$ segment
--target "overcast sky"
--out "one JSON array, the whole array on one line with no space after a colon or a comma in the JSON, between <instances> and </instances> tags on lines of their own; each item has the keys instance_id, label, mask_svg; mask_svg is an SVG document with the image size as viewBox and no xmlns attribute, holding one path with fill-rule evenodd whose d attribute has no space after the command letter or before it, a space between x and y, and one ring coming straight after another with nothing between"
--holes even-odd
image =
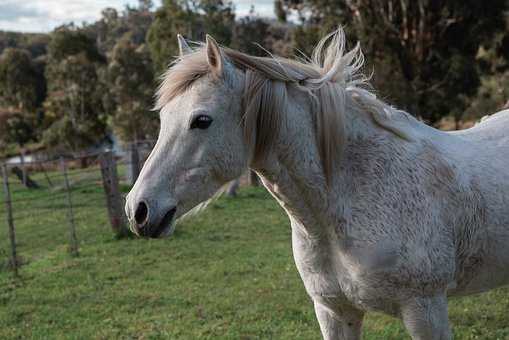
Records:
<instances>
[{"instance_id":1,"label":"overcast sky","mask_svg":"<svg viewBox=\"0 0 509 340\"><path fill-rule=\"evenodd\" d=\"M106 7L113 7L121 10L126 4L135 5L139 2L136 0L0 0L0 30L31 32L47 32L59 25L73 21L77 24L84 22L92 22L96 20L100 17L101 10ZM244 0L233 0L238 16L246 15L249 11L252 5L255 5L255 10L259 15L273 17L273 0L250 1ZM162 0L154 0L154 3L158 6Z\"/></svg>"}]
</instances>

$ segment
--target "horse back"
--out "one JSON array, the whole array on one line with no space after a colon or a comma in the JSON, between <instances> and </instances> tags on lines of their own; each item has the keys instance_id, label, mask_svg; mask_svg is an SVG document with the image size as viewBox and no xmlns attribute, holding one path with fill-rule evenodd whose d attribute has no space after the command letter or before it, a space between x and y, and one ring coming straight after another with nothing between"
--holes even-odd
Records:
<instances>
[{"instance_id":1,"label":"horse back","mask_svg":"<svg viewBox=\"0 0 509 340\"><path fill-rule=\"evenodd\" d=\"M509 111L502 111L487 118L472 128L450 134L452 138L451 146L447 148L449 152L448 158L456 165L456 175L458 179L458 210L456 218L457 266L457 279L458 287L454 290L460 294L476 293L509 283L509 132ZM468 196L464 196L464 192L469 192Z\"/></svg>"}]
</instances>

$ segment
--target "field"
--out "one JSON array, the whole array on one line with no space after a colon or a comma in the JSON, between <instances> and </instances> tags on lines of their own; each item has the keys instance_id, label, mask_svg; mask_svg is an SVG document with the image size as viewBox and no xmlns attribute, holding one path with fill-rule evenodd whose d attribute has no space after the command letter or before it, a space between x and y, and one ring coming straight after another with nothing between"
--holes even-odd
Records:
<instances>
[{"instance_id":1,"label":"field","mask_svg":"<svg viewBox=\"0 0 509 340\"><path fill-rule=\"evenodd\" d=\"M38 200L26 200L15 207L21 216L16 225L20 255L25 263L20 270L21 278L16 281L4 266L0 270L0 338L69 339L155 338L182 339L321 339L310 301L305 292L292 260L289 222L282 211L262 188L244 188L237 198L222 198L201 214L191 218L179 225L173 238L164 240L114 239L108 226L103 194L99 185L89 185L72 193L76 206L77 232L80 245L80 257L73 258L67 252L67 228L65 210L39 211L37 206L45 203ZM499 289L486 294L450 302L450 316L456 339L509 339L509 289ZM370 314L365 321L364 339L408 339L400 321L379 314ZM2 258L6 257L7 243L4 209L0 207L0 241ZM44 194L48 189L26 192L18 188L15 199L29 198Z\"/></svg>"}]
</instances>

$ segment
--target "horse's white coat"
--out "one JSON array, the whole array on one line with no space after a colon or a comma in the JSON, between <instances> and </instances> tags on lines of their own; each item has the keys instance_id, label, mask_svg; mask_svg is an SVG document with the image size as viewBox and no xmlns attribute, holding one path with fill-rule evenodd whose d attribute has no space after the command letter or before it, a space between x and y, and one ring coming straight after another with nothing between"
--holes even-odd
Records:
<instances>
[{"instance_id":1,"label":"horse's white coat","mask_svg":"<svg viewBox=\"0 0 509 340\"><path fill-rule=\"evenodd\" d=\"M181 216L197 204L207 199L223 184L239 176L248 166L257 171L264 184L287 213L291 222L293 255L306 289L313 301L324 339L359 339L364 311L381 311L402 319L413 339L451 339L447 313L447 296L480 292L509 283L509 115L509 111L499 112L470 129L451 133L438 131L368 96L358 106L360 91L353 91L346 96L344 152L329 183L326 179L316 138L315 119L312 115L312 101L297 88L288 87L287 114L281 113L282 124L273 147L263 160L250 164L252 148L246 144L241 124L244 73L230 65L213 40L207 41L207 58L227 82L212 76L201 77L183 94L166 103L161 111L161 132L157 143L128 199L126 209L130 218L140 199L148 202L153 220L160 219L170 206L177 205L177 216ZM211 116L214 120L209 130L188 130L192 116L201 113ZM377 121L363 108L371 105L385 111L391 123ZM188 48L181 40L181 52ZM405 140L396 134L404 130Z\"/></svg>"}]
</instances>

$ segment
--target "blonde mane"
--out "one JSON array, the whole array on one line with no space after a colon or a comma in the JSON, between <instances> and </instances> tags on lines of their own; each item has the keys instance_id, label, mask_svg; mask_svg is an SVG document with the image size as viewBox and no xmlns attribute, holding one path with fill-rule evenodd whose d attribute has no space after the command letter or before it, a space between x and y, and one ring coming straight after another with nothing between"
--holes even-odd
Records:
<instances>
[{"instance_id":1,"label":"blonde mane","mask_svg":"<svg viewBox=\"0 0 509 340\"><path fill-rule=\"evenodd\" d=\"M368 112L376 124L404 139L412 140L395 118L406 114L396 110L378 99L369 90L369 80L361 71L364 64L364 57L359 44L347 53L345 47L346 41L344 32L341 28L322 39L315 48L310 60L294 60L276 57L255 57L227 48L221 48L221 52L228 62L246 74L243 101L244 112L243 127L247 142L254 147L253 163L263 159L274 144L280 127L282 114L287 114L288 87L294 87L310 97L316 128L316 135L326 181L331 179L335 164L340 160L345 137L344 115L348 95L364 110ZM210 73L210 68L207 61L205 48L201 45L191 53L181 56L173 63L165 74L157 93L156 109L160 109L173 98L183 93L198 79Z\"/></svg>"}]
</instances>

